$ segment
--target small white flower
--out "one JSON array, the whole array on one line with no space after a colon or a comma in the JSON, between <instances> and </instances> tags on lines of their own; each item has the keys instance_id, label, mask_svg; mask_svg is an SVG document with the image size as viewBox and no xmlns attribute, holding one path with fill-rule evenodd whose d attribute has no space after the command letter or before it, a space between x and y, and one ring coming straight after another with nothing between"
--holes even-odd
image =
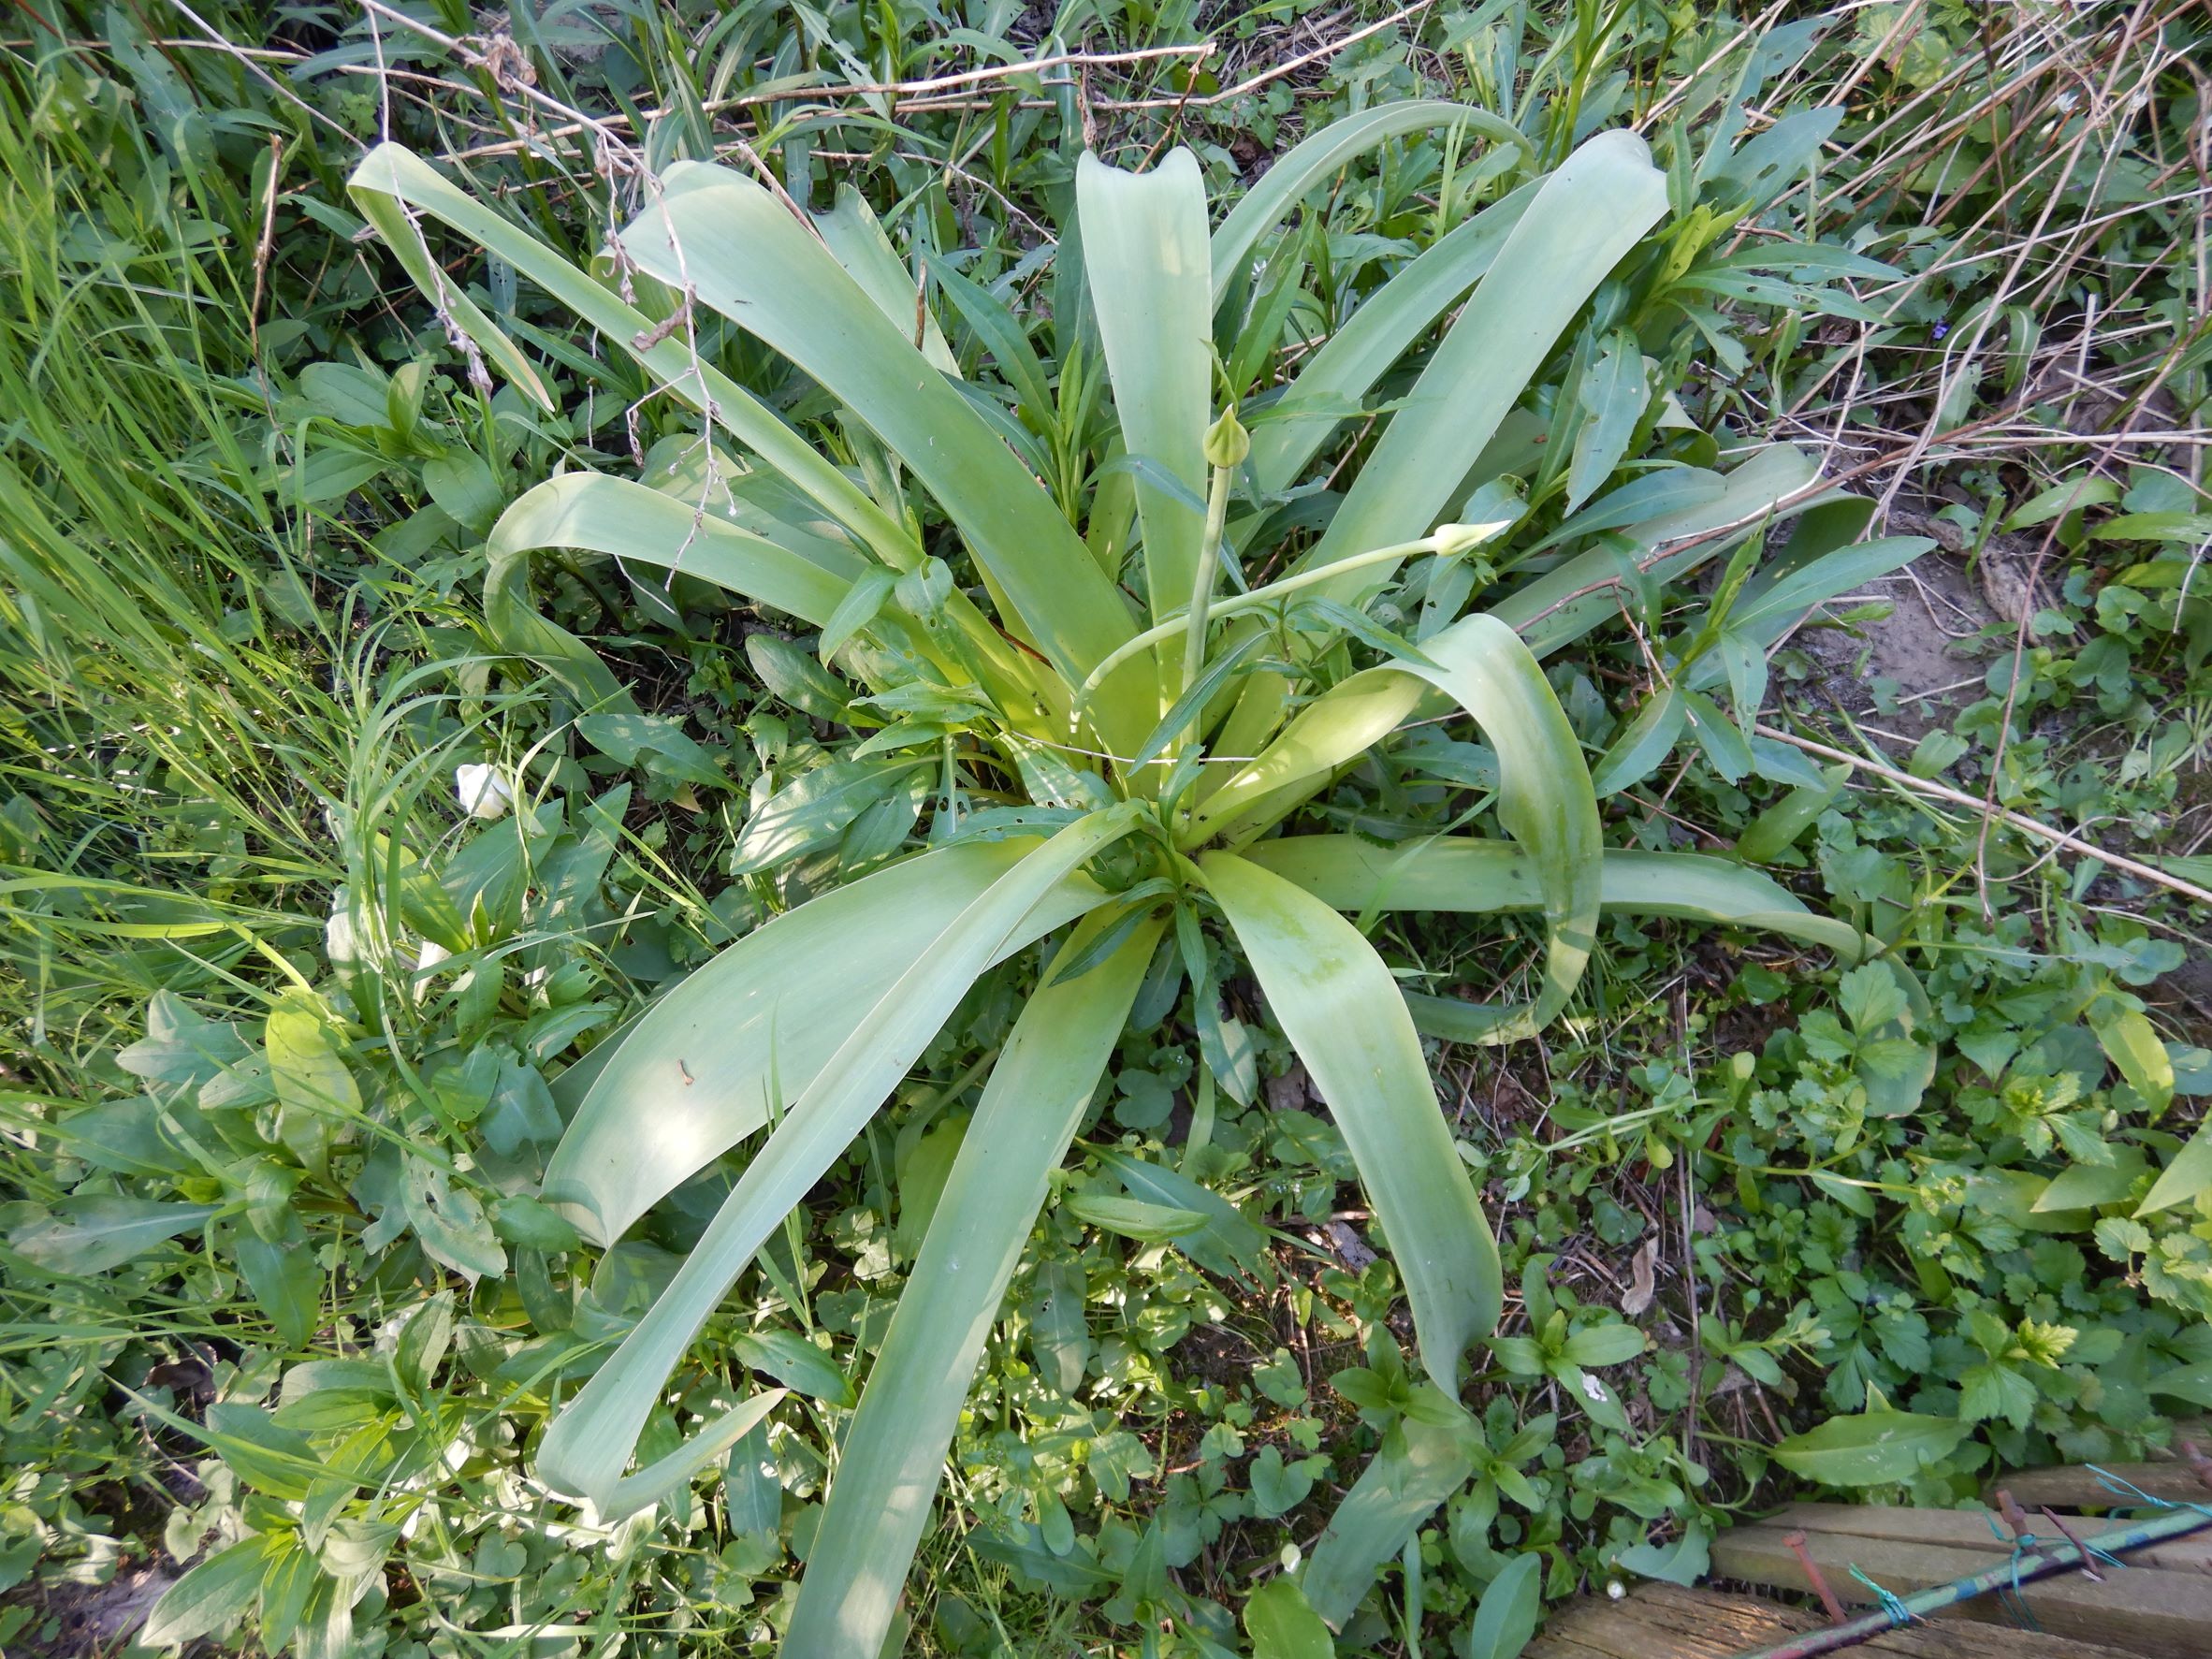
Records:
<instances>
[{"instance_id":1,"label":"small white flower","mask_svg":"<svg viewBox=\"0 0 2212 1659\"><path fill-rule=\"evenodd\" d=\"M1626 1594L1625 1585L1618 1579L1608 1580L1607 1586L1607 1594L1609 1599L1616 1601L1623 1599Z\"/></svg>"},{"instance_id":2,"label":"small white flower","mask_svg":"<svg viewBox=\"0 0 2212 1659\"><path fill-rule=\"evenodd\" d=\"M504 815L512 806L513 796L508 785L492 765L480 764L463 764L456 768L455 778L458 799L461 808L474 817L486 820L495 820Z\"/></svg>"}]
</instances>

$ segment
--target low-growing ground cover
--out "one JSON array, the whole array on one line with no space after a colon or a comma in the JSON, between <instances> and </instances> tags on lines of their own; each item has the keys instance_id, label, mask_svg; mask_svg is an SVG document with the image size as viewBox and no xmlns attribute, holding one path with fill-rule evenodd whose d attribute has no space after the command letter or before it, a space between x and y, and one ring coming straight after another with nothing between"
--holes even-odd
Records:
<instances>
[{"instance_id":1,"label":"low-growing ground cover","mask_svg":"<svg viewBox=\"0 0 2212 1659\"><path fill-rule=\"evenodd\" d=\"M1546 1597L1637 1573L1694 1577L1714 1528L1802 1489L1948 1501L2000 1464L2136 1456L2212 1399L2201 922L2203 125L2188 8L1868 7L1713 19L1652 5L1443 10L642 10L88 15L10 44L1 506L8 930L6 1641L36 1652L189 1643L309 1653L772 1650L822 1566L905 1586L888 1637L914 1652L1513 1652ZM799 1112L810 1038L718 1034L712 977L847 882L1013 856L1129 793L1159 851L1086 866L1116 897L1054 970L1033 944L951 986L880 1110L806 1177L665 1384L641 1384L640 1466L720 1419L729 1438L632 1515L546 1439L674 1281L764 1142L730 1135L611 1199L650 1126ZM1129 982L990 1317L915 1566L834 1546L870 1380L949 1215L1009 1221L994 1068L1119 973ZM1175 864L1241 832L1208 769L1268 718L1450 671L1475 612L1504 618L1543 661L1511 706L1560 742L1532 772L1499 704L1386 710L1383 739L1321 749L1248 866L1333 908L1379 1001L1333 988L1302 1024L1288 970L1317 945L1254 946L1251 895ZM1427 1033L1431 1142L1371 1140L1332 1059L1408 1017ZM1497 1273L1422 1244L1392 1175L1447 1167L1490 1217ZM881 909L843 958L776 974L812 1021L855 1020L899 946ZM1599 159L1623 182L1582 252L1531 255L1547 191ZM762 1095L741 1099L700 1052L619 1044L641 1007L688 997ZM1071 696L1140 622L1094 639L1116 580L1162 633L1143 694ZM804 312L846 273L889 342L842 361ZM1501 380L1498 298L1518 259L1557 317ZM692 210L758 197L754 230L691 270ZM1185 616L1214 502L1227 538L1209 631ZM1471 527L1329 583L1283 583L1444 522ZM732 288L780 226L802 281ZM1142 332L1186 306L1196 248L1195 361ZM1346 116L1367 136L1299 173L1296 145ZM1030 544L1058 523L1069 559L1040 579ZM1534 1005L1503 1043L1477 1003ZM1025 481L1051 509L994 533ZM440 164L417 185L385 140Z\"/></svg>"}]
</instances>

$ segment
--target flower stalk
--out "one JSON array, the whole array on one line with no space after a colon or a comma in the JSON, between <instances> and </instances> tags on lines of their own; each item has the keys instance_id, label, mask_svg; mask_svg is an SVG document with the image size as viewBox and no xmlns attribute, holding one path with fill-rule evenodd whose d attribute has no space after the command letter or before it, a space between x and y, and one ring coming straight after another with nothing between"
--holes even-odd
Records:
<instances>
[{"instance_id":1,"label":"flower stalk","mask_svg":"<svg viewBox=\"0 0 2212 1659\"><path fill-rule=\"evenodd\" d=\"M1235 470L1250 453L1250 438L1231 407L1209 429L1204 441L1204 457L1212 470L1205 526L1195 574L1192 598L1185 620L1186 641L1180 690L1194 684L1203 667L1209 613L1218 568L1220 544L1225 529L1230 486Z\"/></svg>"}]
</instances>

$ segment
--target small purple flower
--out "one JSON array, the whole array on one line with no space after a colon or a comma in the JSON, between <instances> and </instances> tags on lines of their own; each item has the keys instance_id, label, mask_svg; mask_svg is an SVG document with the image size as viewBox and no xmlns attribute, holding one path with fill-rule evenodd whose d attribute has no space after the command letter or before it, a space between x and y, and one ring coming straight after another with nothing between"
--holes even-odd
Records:
<instances>
[{"instance_id":1,"label":"small purple flower","mask_svg":"<svg viewBox=\"0 0 2212 1659\"><path fill-rule=\"evenodd\" d=\"M1934 325L1932 332L1932 339L1940 342L1949 333L1949 323L1940 321Z\"/></svg>"}]
</instances>

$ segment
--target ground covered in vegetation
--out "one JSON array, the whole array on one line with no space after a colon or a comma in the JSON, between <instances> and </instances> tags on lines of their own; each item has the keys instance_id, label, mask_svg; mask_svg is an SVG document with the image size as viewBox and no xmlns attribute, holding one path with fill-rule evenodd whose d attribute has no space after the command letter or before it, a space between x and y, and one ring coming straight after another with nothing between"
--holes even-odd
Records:
<instances>
[{"instance_id":1,"label":"ground covered in vegetation","mask_svg":"<svg viewBox=\"0 0 2212 1659\"><path fill-rule=\"evenodd\" d=\"M1218 219L1302 137L1425 97L1488 111L1519 142L1411 124L1345 161L1241 269L1219 321L1220 377L1259 441L1325 418L1314 481L1232 523L1255 586L1324 533L1441 331L1345 407L1297 406L1301 368L1402 272L1596 134L1626 128L1649 143L1668 203L1658 227L1562 336L1478 503L1514 524L1507 538L1393 582L1362 607L1300 614L1336 632L1323 675L1419 656L1475 595L1539 584L1564 558L1620 560L1607 616L1544 664L1595 779L1607 846L1705 852L1765 873L1874 948L1859 962L1762 926L1608 911L1572 999L1537 1036L1491 1046L1454 1041L1450 1004L1527 994L1545 930L1530 917L1347 907L1410 997L1455 1147L1498 1236L1506 1288L1499 1333L1474 1353L1464 1409L1431 1399L1405 1288L1320 1091L1231 933L1164 939L993 1325L886 1652L1510 1658L1543 1603L1637 1574L1693 1581L1715 1531L1798 1492L1965 1502L2001 1467L2142 1458L2212 1403L2212 510L2205 486L2207 324L2205 18L2181 0L2001 7L1952 0L1738 10L1653 1L19 7L0 46L0 1641L9 1652L769 1653L786 1629L847 1429L994 1062L1042 965L1033 950L986 974L689 1350L645 1429L648 1455L755 1379L789 1390L673 1497L619 1520L540 1479L537 1447L558 1409L669 1283L744 1167L743 1149L674 1188L618 1245L589 1242L546 1199L548 1162L613 1037L648 1002L775 916L876 865L965 834L1018 836L1040 822L953 763L972 710L859 697L817 632L692 575L539 553L522 597L590 647L629 704L590 706L488 612L488 536L515 500L557 473L636 478L744 523L742 492L716 495L695 411L636 367L664 339L729 374L926 539L941 528L853 412L742 331L604 260L598 269L660 320L609 340L555 304L500 254L430 227L432 306L366 220L347 180L386 139L583 266L672 163L720 157L812 211L914 295L903 332L947 367L1072 523L1171 485L1097 437L1103 397L1088 301L1065 255L1084 150L1125 168L1188 147ZM1499 814L1498 756L1464 718L1422 719L1347 767L1296 822L1393 855ZM1739 530L1745 552L1694 572L1637 565L1655 490L1788 444L1810 470ZM1785 628L1750 630L1792 572L1849 546L1863 579L1809 593ZM902 721L930 721L934 767L852 757ZM463 325L492 319L555 394L543 404ZM1387 1549L1350 1578L1324 1531L1342 1506ZM964 592L988 586L952 537L928 542ZM1359 1487L1376 1460L1406 1473L1390 1502Z\"/></svg>"}]
</instances>

